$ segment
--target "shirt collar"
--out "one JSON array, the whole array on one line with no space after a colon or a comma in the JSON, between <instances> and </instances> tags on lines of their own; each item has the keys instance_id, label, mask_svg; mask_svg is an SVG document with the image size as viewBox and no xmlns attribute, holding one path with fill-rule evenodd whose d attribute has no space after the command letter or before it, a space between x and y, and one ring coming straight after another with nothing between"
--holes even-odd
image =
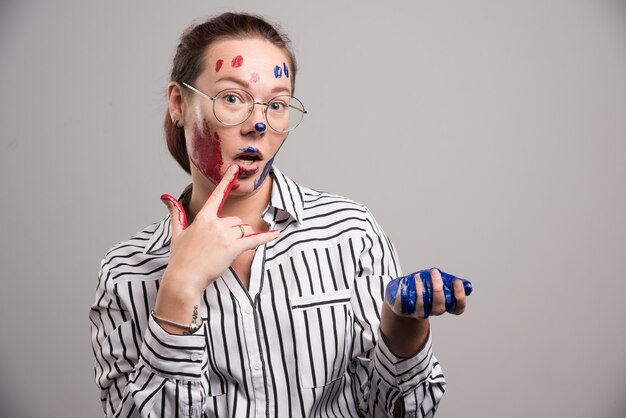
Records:
<instances>
[{"instance_id":1,"label":"shirt collar","mask_svg":"<svg viewBox=\"0 0 626 418\"><path fill-rule=\"evenodd\" d=\"M303 217L303 194L300 186L292 180L286 176L274 165L271 170L270 175L273 180L272 192L268 209L274 208L287 214L299 223L302 223ZM171 218L169 214L156 224L156 228L144 248L143 253L146 254L155 252L162 248L170 245L171 239ZM191 197L191 188L189 185L182 193L178 200L183 203Z\"/></svg>"},{"instance_id":2,"label":"shirt collar","mask_svg":"<svg viewBox=\"0 0 626 418\"><path fill-rule=\"evenodd\" d=\"M271 197L269 206L285 212L295 220L301 224L303 220L303 196L301 188L296 182L286 176L274 165L270 174L274 181L273 184Z\"/></svg>"}]
</instances>

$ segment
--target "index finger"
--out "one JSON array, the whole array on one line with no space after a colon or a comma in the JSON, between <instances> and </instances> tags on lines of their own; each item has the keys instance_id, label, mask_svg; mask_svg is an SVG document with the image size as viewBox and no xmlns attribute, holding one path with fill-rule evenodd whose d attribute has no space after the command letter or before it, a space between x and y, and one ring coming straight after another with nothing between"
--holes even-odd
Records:
<instances>
[{"instance_id":1,"label":"index finger","mask_svg":"<svg viewBox=\"0 0 626 418\"><path fill-rule=\"evenodd\" d=\"M234 184L238 177L239 169L238 165L234 164L228 168L223 177L207 200L202 210L207 210L219 217L222 208Z\"/></svg>"}]
</instances>

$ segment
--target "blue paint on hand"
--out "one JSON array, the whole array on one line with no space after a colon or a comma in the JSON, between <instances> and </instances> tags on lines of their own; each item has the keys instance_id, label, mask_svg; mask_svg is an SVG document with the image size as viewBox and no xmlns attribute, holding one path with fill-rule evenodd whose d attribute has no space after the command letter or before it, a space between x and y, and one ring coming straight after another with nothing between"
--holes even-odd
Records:
<instances>
[{"instance_id":1,"label":"blue paint on hand","mask_svg":"<svg viewBox=\"0 0 626 418\"><path fill-rule=\"evenodd\" d=\"M411 274L394 279L387 286L385 296L390 306L394 305L399 288L401 300L401 309L403 314L410 314L414 313L417 305L417 295L415 281L418 276L422 283L422 296L424 311L424 317L428 317L431 313L433 300L433 289L430 269L426 269ZM441 275L443 283L443 290L445 298L445 306L447 311L454 311L456 307L456 299L454 295L454 280L461 280L464 287L465 295L469 296L473 289L470 281L456 277L437 268Z\"/></svg>"},{"instance_id":2,"label":"blue paint on hand","mask_svg":"<svg viewBox=\"0 0 626 418\"><path fill-rule=\"evenodd\" d=\"M275 78L281 78L282 76L282 68L280 66L276 65L274 69L274 72Z\"/></svg>"},{"instance_id":3,"label":"blue paint on hand","mask_svg":"<svg viewBox=\"0 0 626 418\"><path fill-rule=\"evenodd\" d=\"M401 309L403 314L410 314L415 312L417 300L417 297L415 281L412 277L404 276L401 287Z\"/></svg>"},{"instance_id":4,"label":"blue paint on hand","mask_svg":"<svg viewBox=\"0 0 626 418\"><path fill-rule=\"evenodd\" d=\"M388 302L391 307L395 304L395 300L398 290L401 281L402 281L403 277L402 277L392 280L386 287L386 291L385 293L387 301Z\"/></svg>"},{"instance_id":5,"label":"blue paint on hand","mask_svg":"<svg viewBox=\"0 0 626 418\"><path fill-rule=\"evenodd\" d=\"M422 292L423 301L424 317L429 317L432 307L432 281L429 268L425 270L418 271L420 279L422 282L423 291Z\"/></svg>"}]
</instances>

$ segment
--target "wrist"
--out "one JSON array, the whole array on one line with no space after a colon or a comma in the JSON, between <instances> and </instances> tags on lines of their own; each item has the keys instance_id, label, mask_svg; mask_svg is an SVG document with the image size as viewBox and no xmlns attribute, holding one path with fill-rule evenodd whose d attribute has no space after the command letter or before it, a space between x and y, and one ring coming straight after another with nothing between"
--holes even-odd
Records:
<instances>
[{"instance_id":1,"label":"wrist","mask_svg":"<svg viewBox=\"0 0 626 418\"><path fill-rule=\"evenodd\" d=\"M391 352L400 357L408 357L413 355L422 349L428 340L429 330L429 318L419 319L415 317L402 316L397 314L385 303L382 310L380 330L383 339Z\"/></svg>"},{"instance_id":2,"label":"wrist","mask_svg":"<svg viewBox=\"0 0 626 418\"><path fill-rule=\"evenodd\" d=\"M154 310L151 311L151 315L156 322L163 328L166 327L169 329L172 327L186 335L191 335L198 331L201 327L203 323L202 317L198 321L198 306L194 305L194 311L192 321L188 324L184 324L178 323L162 317L156 314Z\"/></svg>"},{"instance_id":3,"label":"wrist","mask_svg":"<svg viewBox=\"0 0 626 418\"><path fill-rule=\"evenodd\" d=\"M198 307L201 306L201 293L192 288L168 281L163 280L160 287L153 310L157 317L155 319L163 329L174 334L181 334L185 330L178 326L172 325L172 323L179 324L184 324L189 330L189 324L194 323L201 323L202 320L200 311ZM165 319L168 321L159 320L159 318Z\"/></svg>"},{"instance_id":4,"label":"wrist","mask_svg":"<svg viewBox=\"0 0 626 418\"><path fill-rule=\"evenodd\" d=\"M200 285L201 281L195 278L192 273L183 271L183 270L175 268L170 265L165 271L161 280L159 294L163 289L167 289L167 292L171 292L178 295L179 298L187 298L200 297L204 291L204 287Z\"/></svg>"}]
</instances>

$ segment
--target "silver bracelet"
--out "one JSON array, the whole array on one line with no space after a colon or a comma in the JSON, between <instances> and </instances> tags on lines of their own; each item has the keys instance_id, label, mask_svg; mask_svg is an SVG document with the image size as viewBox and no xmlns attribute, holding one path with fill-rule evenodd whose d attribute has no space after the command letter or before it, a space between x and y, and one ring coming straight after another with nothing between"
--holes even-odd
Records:
<instances>
[{"instance_id":1,"label":"silver bracelet","mask_svg":"<svg viewBox=\"0 0 626 418\"><path fill-rule=\"evenodd\" d=\"M168 320L159 316L152 310L150 315L155 319L162 322L182 329L188 331L184 333L192 334L199 330L202 325L203 321L199 324L194 321L187 325L182 324Z\"/></svg>"}]
</instances>

